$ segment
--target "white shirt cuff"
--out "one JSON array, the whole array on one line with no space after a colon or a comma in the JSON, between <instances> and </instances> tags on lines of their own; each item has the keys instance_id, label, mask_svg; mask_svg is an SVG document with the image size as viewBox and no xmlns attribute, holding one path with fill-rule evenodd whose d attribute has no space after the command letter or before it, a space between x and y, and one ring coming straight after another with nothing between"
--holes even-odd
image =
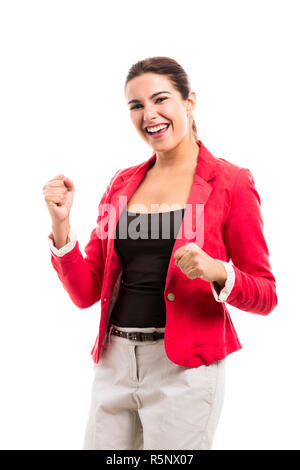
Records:
<instances>
[{"instance_id":1,"label":"white shirt cuff","mask_svg":"<svg viewBox=\"0 0 300 470\"><path fill-rule=\"evenodd\" d=\"M52 252L59 257L63 256L74 248L76 244L77 238L75 231L74 231L71 226L67 239L67 243L59 249L57 249L54 245L52 238L50 237L51 233L48 237L49 247Z\"/></svg>"},{"instance_id":2,"label":"white shirt cuff","mask_svg":"<svg viewBox=\"0 0 300 470\"><path fill-rule=\"evenodd\" d=\"M215 300L219 302L225 302L230 294L233 288L235 281L235 272L233 266L228 262L227 262L221 260L217 260L221 262L222 262L226 270L227 274L227 279L225 283L225 285L220 291L220 286L216 282L212 282L210 283Z\"/></svg>"}]
</instances>

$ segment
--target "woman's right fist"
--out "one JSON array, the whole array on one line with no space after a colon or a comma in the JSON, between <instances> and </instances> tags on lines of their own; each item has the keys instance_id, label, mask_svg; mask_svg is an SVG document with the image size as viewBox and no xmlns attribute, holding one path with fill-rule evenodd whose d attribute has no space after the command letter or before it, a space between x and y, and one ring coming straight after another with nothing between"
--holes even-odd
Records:
<instances>
[{"instance_id":1,"label":"woman's right fist","mask_svg":"<svg viewBox=\"0 0 300 470\"><path fill-rule=\"evenodd\" d=\"M43 187L43 191L46 204L52 219L53 224L61 223L68 219L73 202L74 193L75 189L73 182L62 174L60 174L47 182Z\"/></svg>"}]
</instances>

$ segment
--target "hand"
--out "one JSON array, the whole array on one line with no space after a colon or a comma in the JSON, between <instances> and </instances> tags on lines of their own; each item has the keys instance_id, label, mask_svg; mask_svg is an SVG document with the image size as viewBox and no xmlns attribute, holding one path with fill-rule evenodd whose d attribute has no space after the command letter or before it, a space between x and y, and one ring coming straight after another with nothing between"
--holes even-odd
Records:
<instances>
[{"instance_id":1,"label":"hand","mask_svg":"<svg viewBox=\"0 0 300 470\"><path fill-rule=\"evenodd\" d=\"M206 281L211 282L215 281L222 287L224 287L227 277L227 273L223 264L219 261L211 257L204 251L194 243L189 243L179 248L174 254L175 263L189 279L193 279L200 278Z\"/></svg>"},{"instance_id":2,"label":"hand","mask_svg":"<svg viewBox=\"0 0 300 470\"><path fill-rule=\"evenodd\" d=\"M54 225L60 224L66 221L69 217L70 212L73 202L74 193L75 189L73 181L61 174L48 181L43 187L43 191L45 200L51 217Z\"/></svg>"}]
</instances>

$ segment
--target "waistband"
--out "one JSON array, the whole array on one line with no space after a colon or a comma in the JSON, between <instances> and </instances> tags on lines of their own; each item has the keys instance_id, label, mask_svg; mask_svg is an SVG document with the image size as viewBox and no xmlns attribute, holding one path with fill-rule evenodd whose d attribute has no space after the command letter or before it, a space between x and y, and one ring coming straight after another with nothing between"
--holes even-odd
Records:
<instances>
[{"instance_id":1,"label":"waistband","mask_svg":"<svg viewBox=\"0 0 300 470\"><path fill-rule=\"evenodd\" d=\"M131 341L136 342L154 342L160 339L164 338L165 327L146 327L142 328L132 327L120 327L111 323L109 330L108 339L111 344L111 335Z\"/></svg>"}]
</instances>

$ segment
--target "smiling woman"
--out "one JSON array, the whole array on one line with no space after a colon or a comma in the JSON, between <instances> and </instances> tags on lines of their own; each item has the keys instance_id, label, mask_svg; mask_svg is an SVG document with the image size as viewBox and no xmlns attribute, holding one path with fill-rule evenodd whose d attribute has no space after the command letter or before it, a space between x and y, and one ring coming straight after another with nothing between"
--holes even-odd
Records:
<instances>
[{"instance_id":1,"label":"smiling woman","mask_svg":"<svg viewBox=\"0 0 300 470\"><path fill-rule=\"evenodd\" d=\"M196 94L191 90L186 72L175 60L167 57L152 57L138 62L129 69L124 90L131 120L139 135L154 151L152 156L140 164L119 170L113 176L99 204L97 223L85 248L86 258L83 257L69 224L69 215L74 187L72 181L60 175L46 185L45 194L49 209L55 220L49 242L52 254L51 260L65 289L78 308L88 308L101 299L101 314L98 334L92 350L95 371L89 415L85 434L84 449L114 449L118 450L147 449L210 449L223 404L225 376L225 357L242 348L225 303L246 311L266 316L277 304L275 281L269 262L268 248L264 238L259 196L250 170L213 156L198 138L193 113L196 103ZM53 245L58 240L60 250ZM108 237L105 227L110 227Z\"/></svg>"},{"instance_id":2,"label":"smiling woman","mask_svg":"<svg viewBox=\"0 0 300 470\"><path fill-rule=\"evenodd\" d=\"M192 112L195 106L196 100L196 94L191 90L188 76L181 66L175 60L165 57L148 58L138 62L132 66L127 76L125 84L125 91L128 105L135 104L129 108L131 112L131 119L138 131L141 131L147 143L151 145L154 151L158 150L157 144L162 140L164 141L164 149L168 145L172 145L177 138L181 139L186 133L187 127L191 132L194 142L198 138L197 133L197 129ZM168 124L167 129L151 133L151 129L161 124ZM155 145L153 146L153 139L155 139ZM154 89L157 89L152 93L150 91ZM165 143L168 138L169 144ZM185 110L185 115L181 114Z\"/></svg>"}]
</instances>

